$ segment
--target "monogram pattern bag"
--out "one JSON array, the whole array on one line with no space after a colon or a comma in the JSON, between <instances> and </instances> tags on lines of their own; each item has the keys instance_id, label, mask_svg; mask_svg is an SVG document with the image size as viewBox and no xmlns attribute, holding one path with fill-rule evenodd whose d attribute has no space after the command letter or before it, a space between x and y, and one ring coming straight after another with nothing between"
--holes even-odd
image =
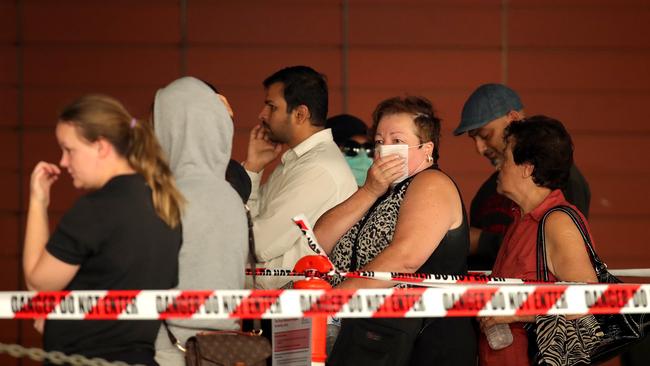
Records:
<instances>
[{"instance_id":1,"label":"monogram pattern bag","mask_svg":"<svg viewBox=\"0 0 650 366\"><path fill-rule=\"evenodd\" d=\"M648 321L645 314L605 314L601 315L591 315L573 320L559 319L555 316L538 316L536 320L535 329L538 351L536 356L538 365L571 365L588 364L606 360L615 356L644 337ZM623 282L607 271L607 267L595 252L591 239L584 223L576 211L569 206L556 206L545 213L538 227L537 252L537 279L543 281L549 281L549 277L546 257L544 225L548 217L552 212L559 211L566 213L572 220L580 232L597 277L599 283L619 283Z\"/></svg>"},{"instance_id":2,"label":"monogram pattern bag","mask_svg":"<svg viewBox=\"0 0 650 366\"><path fill-rule=\"evenodd\" d=\"M189 339L186 344L186 365L197 366L266 366L266 358L270 357L272 352L270 343L267 339L255 333L250 333L227 331L220 331L216 332L208 332L200 333Z\"/></svg>"}]
</instances>

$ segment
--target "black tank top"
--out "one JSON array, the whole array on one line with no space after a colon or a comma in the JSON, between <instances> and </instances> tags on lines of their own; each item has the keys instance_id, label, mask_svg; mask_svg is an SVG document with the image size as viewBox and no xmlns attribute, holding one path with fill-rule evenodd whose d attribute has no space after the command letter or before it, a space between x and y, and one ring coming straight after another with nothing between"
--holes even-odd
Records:
<instances>
[{"instance_id":1,"label":"black tank top","mask_svg":"<svg viewBox=\"0 0 650 366\"><path fill-rule=\"evenodd\" d=\"M332 252L331 258L338 271L351 271L360 269L371 261L391 243L400 207L408 187L417 174L401 182L376 201L363 218L342 236ZM448 231L436 249L423 265L418 269L417 273L465 274L467 270L467 257L469 250L469 229L465 209L459 192L462 211L462 222L459 227ZM331 280L332 285L337 285L341 280L336 277ZM429 169L440 170L433 167Z\"/></svg>"},{"instance_id":2,"label":"black tank top","mask_svg":"<svg viewBox=\"0 0 650 366\"><path fill-rule=\"evenodd\" d=\"M434 169L439 171L446 175L454 184L458 193L461 204L462 214L462 221L461 225L454 229L449 230L441 241L436 249L423 265L415 272L418 273L463 274L467 274L467 258L469 254L469 226L465 209L460 191L455 181L445 173L437 168L433 167L429 169Z\"/></svg>"}]
</instances>

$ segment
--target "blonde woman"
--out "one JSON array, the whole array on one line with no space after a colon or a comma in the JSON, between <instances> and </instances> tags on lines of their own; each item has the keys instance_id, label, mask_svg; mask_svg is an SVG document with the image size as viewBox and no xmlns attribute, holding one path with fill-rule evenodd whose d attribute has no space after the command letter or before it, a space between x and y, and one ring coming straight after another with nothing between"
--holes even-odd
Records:
<instances>
[{"instance_id":1,"label":"blonde woman","mask_svg":"<svg viewBox=\"0 0 650 366\"><path fill-rule=\"evenodd\" d=\"M112 289L166 289L176 286L178 278L178 256L181 240L180 220L184 199L175 186L168 166L150 126L132 117L118 101L107 96L89 95L81 98L66 107L59 117L56 129L56 137L62 153L59 165L40 161L33 170L30 185L30 196L23 261L25 278L29 289L38 291ZM54 350L117 361L154 365L154 342L160 323L156 321L45 321L44 346L47 351ZM48 209L51 185L59 178L62 170L68 170L75 188L88 190L62 218L52 235L48 231Z\"/></svg>"}]
</instances>

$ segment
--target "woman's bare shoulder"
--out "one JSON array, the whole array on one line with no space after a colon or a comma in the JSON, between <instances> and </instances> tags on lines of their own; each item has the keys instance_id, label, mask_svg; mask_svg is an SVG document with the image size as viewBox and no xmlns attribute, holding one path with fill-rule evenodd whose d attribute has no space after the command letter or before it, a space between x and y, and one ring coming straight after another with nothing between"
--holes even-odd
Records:
<instances>
[{"instance_id":1,"label":"woman's bare shoulder","mask_svg":"<svg viewBox=\"0 0 650 366\"><path fill-rule=\"evenodd\" d=\"M432 169L428 169L419 173L418 173L409 187L409 189L413 188L413 190L423 190L430 191L434 190L446 194L450 191L457 191L454 183L450 177L441 171Z\"/></svg>"}]
</instances>

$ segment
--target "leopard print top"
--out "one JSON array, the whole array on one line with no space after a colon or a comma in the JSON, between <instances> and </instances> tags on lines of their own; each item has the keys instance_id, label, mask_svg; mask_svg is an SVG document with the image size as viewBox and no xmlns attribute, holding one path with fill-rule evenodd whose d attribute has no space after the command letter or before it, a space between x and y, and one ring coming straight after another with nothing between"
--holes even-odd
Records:
<instances>
[{"instance_id":1,"label":"leopard print top","mask_svg":"<svg viewBox=\"0 0 650 366\"><path fill-rule=\"evenodd\" d=\"M345 234L339 239L330 256L333 263L339 271L350 271L362 268L371 261L390 244L392 240L400 207L408 187L413 177L412 177L395 186L395 188L379 199L371 209ZM351 262L355 241L357 241L357 268L351 268ZM332 277L329 282L334 286L338 285L341 281L340 277Z\"/></svg>"}]
</instances>

